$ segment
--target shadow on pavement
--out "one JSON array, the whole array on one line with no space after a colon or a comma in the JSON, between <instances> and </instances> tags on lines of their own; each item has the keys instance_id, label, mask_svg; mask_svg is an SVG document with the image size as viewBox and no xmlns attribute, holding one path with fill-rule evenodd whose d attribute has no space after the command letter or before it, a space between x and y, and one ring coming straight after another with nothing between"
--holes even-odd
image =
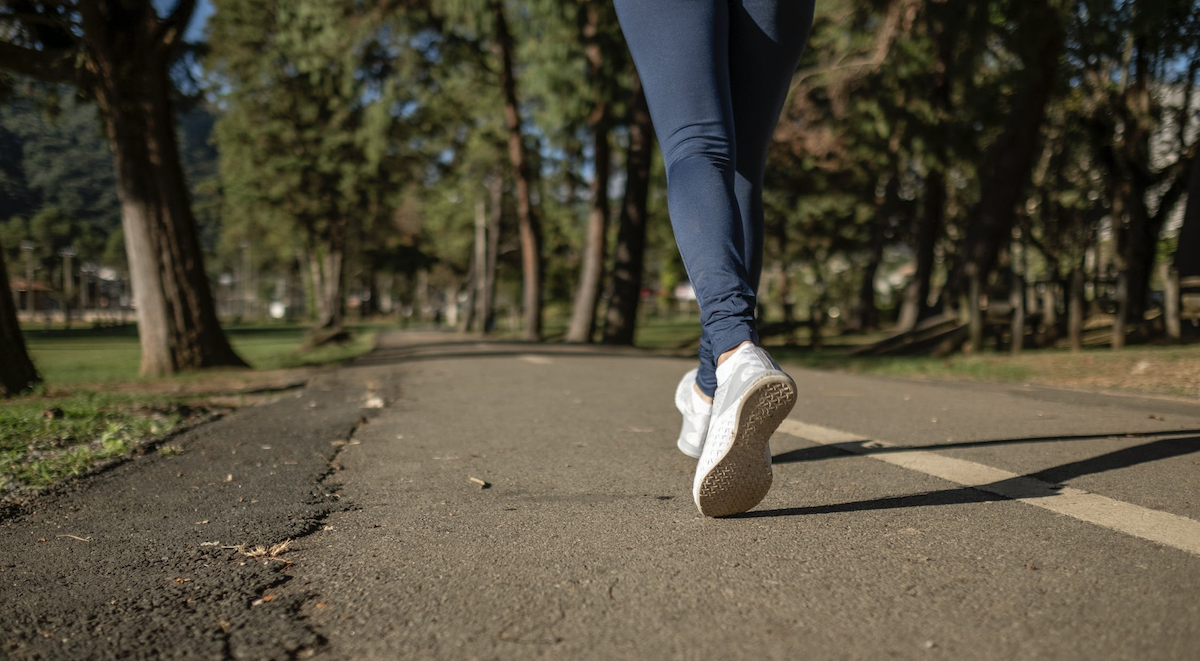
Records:
<instances>
[{"instance_id":1,"label":"shadow on pavement","mask_svg":"<svg viewBox=\"0 0 1200 661\"><path fill-rule=\"evenodd\" d=\"M979 503L993 501L1008 500L1004 497L988 493L968 487L909 495L815 506L755 510L726 518L755 518L828 514L949 505Z\"/></svg>"},{"instance_id":2,"label":"shadow on pavement","mask_svg":"<svg viewBox=\"0 0 1200 661\"><path fill-rule=\"evenodd\" d=\"M1099 440L1117 438L1161 437L1168 436L1175 437L1200 435L1200 429L1184 429L1159 432L1115 433L1101 434L1031 437L911 446L868 447L869 440L865 440L802 448L778 454L772 458L772 464L794 463L829 459L855 455L868 455L907 452L926 450L934 451L1032 443Z\"/></svg>"},{"instance_id":3,"label":"shadow on pavement","mask_svg":"<svg viewBox=\"0 0 1200 661\"><path fill-rule=\"evenodd\" d=\"M1163 439L1046 469L1025 475L978 487L963 487L911 495L815 506L750 511L730 518L752 518L824 514L975 503L1015 499L1047 497L1058 493L1066 481L1086 475L1096 474L1192 453L1200 451L1200 435L1191 437ZM1014 439L1010 441L996 441L954 445L894 448L885 448L889 451L910 451L920 449L938 449L1018 442L1030 442L1031 439ZM831 451L840 456L857 454L830 445L810 449L819 452ZM994 490L1009 494L1004 497L990 492ZM1088 438L1109 438L1109 435Z\"/></svg>"}]
</instances>

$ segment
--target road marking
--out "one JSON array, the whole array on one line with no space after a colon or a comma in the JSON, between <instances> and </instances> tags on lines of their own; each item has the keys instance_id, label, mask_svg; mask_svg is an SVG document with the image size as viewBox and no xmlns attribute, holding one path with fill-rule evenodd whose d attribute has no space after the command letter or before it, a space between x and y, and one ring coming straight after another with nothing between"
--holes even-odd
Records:
<instances>
[{"instance_id":1,"label":"road marking","mask_svg":"<svg viewBox=\"0 0 1200 661\"><path fill-rule=\"evenodd\" d=\"M519 355L519 359L533 364L542 365L548 365L553 364L553 359L543 356L531 354Z\"/></svg>"},{"instance_id":2,"label":"road marking","mask_svg":"<svg viewBox=\"0 0 1200 661\"><path fill-rule=\"evenodd\" d=\"M902 447L887 442L867 439L859 435L788 419L779 426L780 432L926 474L954 483L1005 497L1200 556L1200 521L1120 501L1072 487L1064 487L970 461L944 456L928 450L897 450L877 455L870 450Z\"/></svg>"}]
</instances>

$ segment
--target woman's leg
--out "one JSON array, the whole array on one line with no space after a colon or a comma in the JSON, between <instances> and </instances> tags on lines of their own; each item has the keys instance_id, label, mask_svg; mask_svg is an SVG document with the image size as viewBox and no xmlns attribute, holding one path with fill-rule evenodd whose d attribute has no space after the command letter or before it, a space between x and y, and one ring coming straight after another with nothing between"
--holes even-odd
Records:
<instances>
[{"instance_id":1,"label":"woman's leg","mask_svg":"<svg viewBox=\"0 0 1200 661\"><path fill-rule=\"evenodd\" d=\"M808 39L813 17L814 0L732 0L730 11L730 67L731 93L737 149L735 191L741 218L746 251L743 257L752 289L757 293L762 267L763 235L763 214L762 187L767 154L792 78Z\"/></svg>"},{"instance_id":2,"label":"woman's leg","mask_svg":"<svg viewBox=\"0 0 1200 661\"><path fill-rule=\"evenodd\" d=\"M750 279L744 227L735 191L736 146L729 66L730 0L615 0L618 17L646 91L647 100L667 168L669 209L677 243L700 305L704 335L697 384L710 397L716 390L715 356L757 336L754 328L755 294Z\"/></svg>"}]
</instances>

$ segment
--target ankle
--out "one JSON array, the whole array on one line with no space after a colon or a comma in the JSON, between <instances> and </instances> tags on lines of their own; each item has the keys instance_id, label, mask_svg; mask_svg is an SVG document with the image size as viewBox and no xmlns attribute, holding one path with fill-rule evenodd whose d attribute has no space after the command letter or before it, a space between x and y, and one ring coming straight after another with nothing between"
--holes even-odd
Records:
<instances>
[{"instance_id":1,"label":"ankle","mask_svg":"<svg viewBox=\"0 0 1200 661\"><path fill-rule=\"evenodd\" d=\"M722 353L717 360L717 365L720 366L742 347L748 345L753 345L753 341L746 341Z\"/></svg>"},{"instance_id":2,"label":"ankle","mask_svg":"<svg viewBox=\"0 0 1200 661\"><path fill-rule=\"evenodd\" d=\"M693 392L707 404L710 405L713 403L713 398L707 395L702 391L697 384L693 384Z\"/></svg>"}]
</instances>

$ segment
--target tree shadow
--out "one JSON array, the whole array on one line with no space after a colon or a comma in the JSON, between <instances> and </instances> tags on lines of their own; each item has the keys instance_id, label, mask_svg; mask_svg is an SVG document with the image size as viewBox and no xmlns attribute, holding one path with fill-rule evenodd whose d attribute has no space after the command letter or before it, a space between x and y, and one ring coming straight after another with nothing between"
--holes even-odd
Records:
<instances>
[{"instance_id":1,"label":"tree shadow","mask_svg":"<svg viewBox=\"0 0 1200 661\"><path fill-rule=\"evenodd\" d=\"M753 518L826 514L965 504L1016 499L1037 498L1055 495L1064 487L1063 483L1082 476L1096 474L1192 453L1200 452L1200 435L1163 439L1111 452L1092 458L1071 462L1032 473L976 487L962 487L901 496L823 505L750 511L729 518ZM1061 439L1013 439L951 446L932 446L896 448L883 448L889 451L910 451L920 449L933 449ZM838 450L836 446L824 446L813 450L833 450L841 456L859 454L848 450ZM1077 438L1107 438L1107 435ZM866 455L875 450L865 450ZM1185 431L1180 434L1196 433Z\"/></svg>"},{"instance_id":2,"label":"tree shadow","mask_svg":"<svg viewBox=\"0 0 1200 661\"><path fill-rule=\"evenodd\" d=\"M575 358L681 358L680 352L668 350L653 350L624 346L611 346L591 344L553 344L516 340L467 339L459 340L420 343L409 346L381 347L353 361L354 366L379 366L414 362L524 356Z\"/></svg>"}]
</instances>

